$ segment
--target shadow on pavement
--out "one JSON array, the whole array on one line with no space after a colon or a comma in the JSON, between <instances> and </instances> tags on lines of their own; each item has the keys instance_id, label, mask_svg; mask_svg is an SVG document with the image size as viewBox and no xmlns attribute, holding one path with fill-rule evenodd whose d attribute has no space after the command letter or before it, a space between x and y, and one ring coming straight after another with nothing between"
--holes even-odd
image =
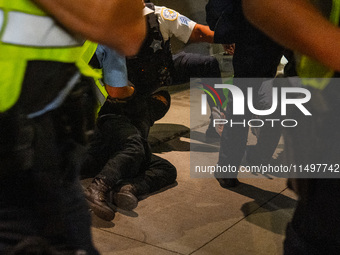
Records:
<instances>
[{"instance_id":1,"label":"shadow on pavement","mask_svg":"<svg viewBox=\"0 0 340 255\"><path fill-rule=\"evenodd\" d=\"M292 213L296 206L296 200L280 193L268 191L242 182L242 178L240 185L235 188L231 188L227 190L229 190L250 198L254 198L254 201L248 202L242 205L241 210L246 218L247 221L253 224L277 234L284 235L287 224L290 220ZM282 214L282 210L286 210L291 208L291 211L287 212L283 218Z\"/></svg>"}]
</instances>

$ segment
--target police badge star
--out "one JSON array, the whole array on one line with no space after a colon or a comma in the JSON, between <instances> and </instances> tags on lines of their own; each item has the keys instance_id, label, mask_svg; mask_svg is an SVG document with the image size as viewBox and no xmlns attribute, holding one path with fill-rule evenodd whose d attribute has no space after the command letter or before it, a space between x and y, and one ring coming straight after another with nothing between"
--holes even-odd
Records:
<instances>
[{"instance_id":1,"label":"police badge star","mask_svg":"<svg viewBox=\"0 0 340 255\"><path fill-rule=\"evenodd\" d=\"M151 47L154 51L155 52L161 49L162 49L161 43L163 42L160 40L155 40L155 38L150 46L150 49Z\"/></svg>"}]
</instances>

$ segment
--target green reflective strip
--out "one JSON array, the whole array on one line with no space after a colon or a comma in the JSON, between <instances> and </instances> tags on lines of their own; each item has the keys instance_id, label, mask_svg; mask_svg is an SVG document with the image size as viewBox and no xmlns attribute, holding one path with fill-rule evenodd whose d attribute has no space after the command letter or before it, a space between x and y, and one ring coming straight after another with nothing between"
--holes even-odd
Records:
<instances>
[{"instance_id":1,"label":"green reflective strip","mask_svg":"<svg viewBox=\"0 0 340 255\"><path fill-rule=\"evenodd\" d=\"M12 45L0 43L0 60L5 60L9 61L14 60L47 60L65 62L75 62L79 60L82 54L83 50L82 46L62 48L41 48L21 46Z\"/></svg>"},{"instance_id":2,"label":"green reflective strip","mask_svg":"<svg viewBox=\"0 0 340 255\"><path fill-rule=\"evenodd\" d=\"M98 69L94 69L88 65L88 64L95 53L95 52L97 48L98 44L87 40L84 44L83 47L83 51L81 57L81 58L79 61L78 66L83 74L87 76L94 77L92 78L98 79L102 78L102 71Z\"/></svg>"},{"instance_id":3,"label":"green reflective strip","mask_svg":"<svg viewBox=\"0 0 340 255\"><path fill-rule=\"evenodd\" d=\"M84 51L82 55L82 60L83 58L84 62L88 64L95 53L95 52L97 48L98 44L87 40L84 44Z\"/></svg>"},{"instance_id":4,"label":"green reflective strip","mask_svg":"<svg viewBox=\"0 0 340 255\"><path fill-rule=\"evenodd\" d=\"M214 97L208 90L202 88L198 88L200 89L209 95L212 99L215 105L216 107L217 105L216 101Z\"/></svg>"}]
</instances>

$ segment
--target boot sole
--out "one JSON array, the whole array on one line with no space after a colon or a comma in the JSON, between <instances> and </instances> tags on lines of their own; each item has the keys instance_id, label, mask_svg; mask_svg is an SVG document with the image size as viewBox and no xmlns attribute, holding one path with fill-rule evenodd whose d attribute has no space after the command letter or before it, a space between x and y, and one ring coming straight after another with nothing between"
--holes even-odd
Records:
<instances>
[{"instance_id":1,"label":"boot sole","mask_svg":"<svg viewBox=\"0 0 340 255\"><path fill-rule=\"evenodd\" d=\"M126 193L121 192L119 193L114 194L113 200L117 207L127 211L131 211L137 207L138 203L138 199L134 196Z\"/></svg>"},{"instance_id":2,"label":"boot sole","mask_svg":"<svg viewBox=\"0 0 340 255\"><path fill-rule=\"evenodd\" d=\"M92 211L93 211L95 215L104 220L108 221L112 221L115 217L115 212L104 208L98 205L87 199L86 199Z\"/></svg>"}]
</instances>

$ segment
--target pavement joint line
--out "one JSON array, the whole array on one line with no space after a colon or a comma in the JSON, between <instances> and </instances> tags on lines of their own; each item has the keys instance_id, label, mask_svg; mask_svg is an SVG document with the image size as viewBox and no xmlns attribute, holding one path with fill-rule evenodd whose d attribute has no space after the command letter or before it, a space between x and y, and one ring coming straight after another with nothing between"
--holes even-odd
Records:
<instances>
[{"instance_id":1,"label":"pavement joint line","mask_svg":"<svg viewBox=\"0 0 340 255\"><path fill-rule=\"evenodd\" d=\"M190 128L190 132L191 130L194 131L201 128L202 127L209 125L210 121L208 121L204 122L204 123L192 128Z\"/></svg>"},{"instance_id":2,"label":"pavement joint line","mask_svg":"<svg viewBox=\"0 0 340 255\"><path fill-rule=\"evenodd\" d=\"M278 193L267 201L262 204L256 209L252 211L230 226L219 234L217 235L209 241L204 244L192 252L187 255L190 255L198 251L210 243L215 240L223 234L225 233L239 223L245 219L258 210L281 194L289 188L287 186L286 188L282 190L282 191Z\"/></svg>"},{"instance_id":3,"label":"pavement joint line","mask_svg":"<svg viewBox=\"0 0 340 255\"><path fill-rule=\"evenodd\" d=\"M183 136L187 134L190 134L190 130L186 131L181 131L174 134L168 137L158 140L155 142L150 142L150 145L153 146L157 146L163 143L165 143L175 139L179 137Z\"/></svg>"},{"instance_id":4,"label":"pavement joint line","mask_svg":"<svg viewBox=\"0 0 340 255\"><path fill-rule=\"evenodd\" d=\"M166 86L165 88L170 94L171 95L179 93L185 91L189 90L190 92L190 83L188 82L189 83L185 83L173 85Z\"/></svg>"},{"instance_id":5,"label":"pavement joint line","mask_svg":"<svg viewBox=\"0 0 340 255\"><path fill-rule=\"evenodd\" d=\"M206 122L193 128L189 128L189 130L185 131L181 131L170 136L156 141L157 142L150 142L150 145L153 146L157 146L163 143L169 142L170 141L187 134L190 134L191 131L194 131L200 128L208 125L209 123L209 121Z\"/></svg>"},{"instance_id":6,"label":"pavement joint line","mask_svg":"<svg viewBox=\"0 0 340 255\"><path fill-rule=\"evenodd\" d=\"M124 235L112 232L106 230L101 228L95 228L98 230L105 232L109 234L120 236L120 237L128 239L134 241L151 246L157 248L176 254L182 255L186 255L187 254L177 252L172 250L167 249L163 247L158 246L156 245L141 241L140 240L125 236Z\"/></svg>"}]
</instances>

